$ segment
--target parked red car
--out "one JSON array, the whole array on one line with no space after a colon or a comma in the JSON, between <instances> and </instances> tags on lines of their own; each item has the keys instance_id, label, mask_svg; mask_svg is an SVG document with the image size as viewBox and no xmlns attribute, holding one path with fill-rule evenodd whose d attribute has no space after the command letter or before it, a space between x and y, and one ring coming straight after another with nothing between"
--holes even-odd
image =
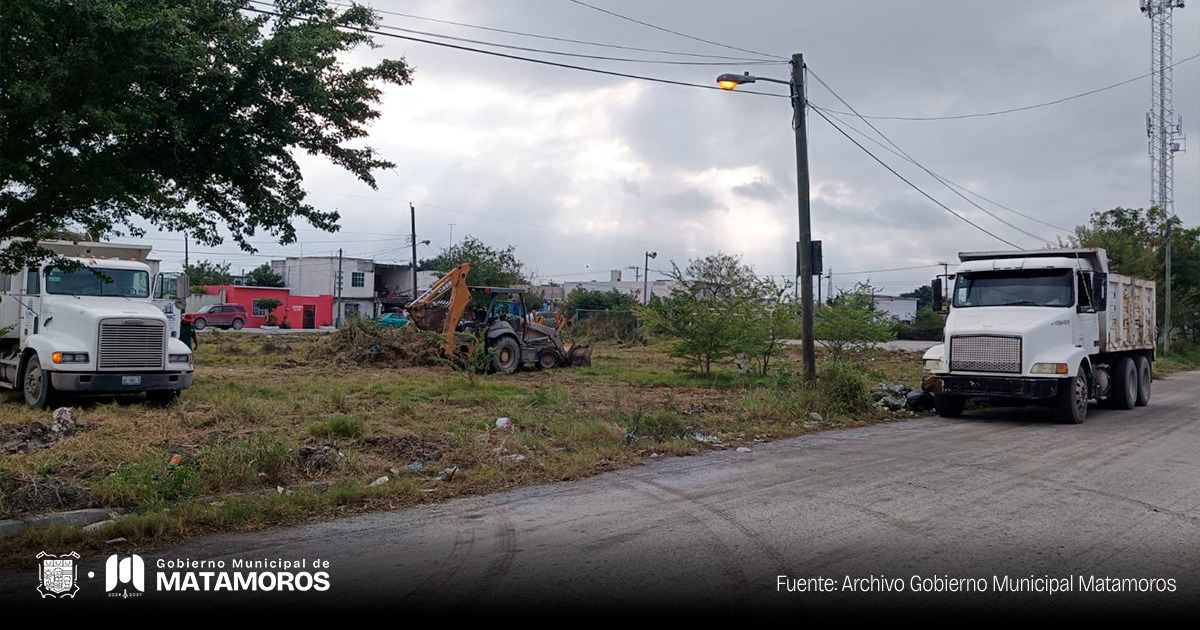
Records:
<instances>
[{"instance_id":1,"label":"parked red car","mask_svg":"<svg viewBox=\"0 0 1200 630\"><path fill-rule=\"evenodd\" d=\"M241 330L248 317L245 308L238 304L225 303L204 306L195 313L194 325L196 330L202 330L210 326L221 328L231 328L235 330Z\"/></svg>"}]
</instances>

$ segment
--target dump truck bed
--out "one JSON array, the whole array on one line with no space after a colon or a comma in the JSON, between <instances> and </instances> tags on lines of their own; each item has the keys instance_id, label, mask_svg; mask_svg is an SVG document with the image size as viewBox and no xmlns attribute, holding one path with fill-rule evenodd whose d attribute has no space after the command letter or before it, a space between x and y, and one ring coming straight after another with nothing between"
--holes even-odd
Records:
<instances>
[{"instance_id":1,"label":"dump truck bed","mask_svg":"<svg viewBox=\"0 0 1200 630\"><path fill-rule=\"evenodd\" d=\"M1154 282L1123 275L1109 273L1108 278L1107 309L1100 314L1100 352L1114 352L1136 350L1153 350L1156 345L1157 328L1156 319L1156 286Z\"/></svg>"}]
</instances>

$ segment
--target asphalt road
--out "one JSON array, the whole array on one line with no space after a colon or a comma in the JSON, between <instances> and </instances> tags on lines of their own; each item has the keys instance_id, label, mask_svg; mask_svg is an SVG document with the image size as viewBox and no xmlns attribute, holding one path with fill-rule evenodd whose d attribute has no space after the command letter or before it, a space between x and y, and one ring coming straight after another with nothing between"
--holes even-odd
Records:
<instances>
[{"instance_id":1,"label":"asphalt road","mask_svg":"<svg viewBox=\"0 0 1200 630\"><path fill-rule=\"evenodd\" d=\"M698 457L653 459L645 466L586 479L271 532L210 536L145 558L149 570L158 559L317 558L329 560L330 591L299 594L147 593L142 601L185 606L252 603L256 612L298 612L304 605L373 607L449 613L485 610L503 620L501 610L637 614L663 611L804 614L859 612L1014 612L1180 614L1200 612L1200 371L1158 380L1150 406L1125 412L1092 408L1083 425L1061 425L1041 409L979 410L957 420L927 418L851 430L834 430L754 447L749 454L731 450ZM1072 593L996 592L995 576L1070 578ZM36 603L36 578L0 574L0 607ZM1173 587L1174 592L1079 592L1091 576L1148 580L1129 586ZM779 576L834 578L839 592L778 592ZM846 578L900 578L904 591L863 593L841 591ZM912 586L938 588L937 578L983 578L987 592L914 592ZM103 559L83 559L99 576ZM85 589L100 590L98 579L84 582Z\"/></svg>"}]
</instances>

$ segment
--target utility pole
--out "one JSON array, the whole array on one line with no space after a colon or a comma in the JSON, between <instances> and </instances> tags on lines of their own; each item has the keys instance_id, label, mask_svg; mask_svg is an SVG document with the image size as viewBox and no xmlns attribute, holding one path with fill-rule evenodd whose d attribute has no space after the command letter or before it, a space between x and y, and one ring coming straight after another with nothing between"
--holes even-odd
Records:
<instances>
[{"instance_id":1,"label":"utility pole","mask_svg":"<svg viewBox=\"0 0 1200 630\"><path fill-rule=\"evenodd\" d=\"M342 304L343 264L343 253L341 248L338 249L338 270L336 280L336 311L335 326L340 328L342 320Z\"/></svg>"},{"instance_id":2,"label":"utility pole","mask_svg":"<svg viewBox=\"0 0 1200 630\"><path fill-rule=\"evenodd\" d=\"M635 283L641 281L641 268L636 266L629 266L626 268L635 271Z\"/></svg>"},{"instance_id":3,"label":"utility pole","mask_svg":"<svg viewBox=\"0 0 1200 630\"><path fill-rule=\"evenodd\" d=\"M449 232L449 243L448 247L453 247L454 242L453 235L454 228L456 224L452 222L448 224L450 229Z\"/></svg>"},{"instance_id":4,"label":"utility pole","mask_svg":"<svg viewBox=\"0 0 1200 630\"><path fill-rule=\"evenodd\" d=\"M186 233L184 238L185 244L185 255L184 266L185 272L189 266L189 239Z\"/></svg>"},{"instance_id":5,"label":"utility pole","mask_svg":"<svg viewBox=\"0 0 1200 630\"><path fill-rule=\"evenodd\" d=\"M811 208L808 162L806 119L805 71L802 53L792 55L790 88L793 111L793 127L795 134L797 165L799 234L800 250L800 280L802 340L802 354L804 377L807 381L815 381L815 347L813 335L813 286L812 263Z\"/></svg>"},{"instance_id":6,"label":"utility pole","mask_svg":"<svg viewBox=\"0 0 1200 630\"><path fill-rule=\"evenodd\" d=\"M415 207L411 201L410 204L411 236L412 241L411 246L412 282L413 287L411 292L414 300L417 295L417 243L415 229Z\"/></svg>"},{"instance_id":7,"label":"utility pole","mask_svg":"<svg viewBox=\"0 0 1200 630\"><path fill-rule=\"evenodd\" d=\"M1182 150L1182 118L1174 112L1172 99L1173 87L1172 58L1172 9L1184 8L1184 0L1141 0L1140 9L1151 22L1151 109L1146 118L1151 168L1151 207L1157 207L1164 212L1168 222L1164 236L1165 278L1165 304L1160 339L1164 353L1169 350L1170 340L1172 304L1172 228L1169 222L1175 217L1173 206L1173 153Z\"/></svg>"},{"instance_id":8,"label":"utility pole","mask_svg":"<svg viewBox=\"0 0 1200 630\"><path fill-rule=\"evenodd\" d=\"M828 279L828 291L827 293L831 299L834 297L833 278L832 268L830 267L827 277Z\"/></svg>"},{"instance_id":9,"label":"utility pole","mask_svg":"<svg viewBox=\"0 0 1200 630\"><path fill-rule=\"evenodd\" d=\"M649 276L648 263L649 259L657 257L657 252L645 251L645 272L643 276L643 305L648 304L649 297L648 288L648 274Z\"/></svg>"}]
</instances>

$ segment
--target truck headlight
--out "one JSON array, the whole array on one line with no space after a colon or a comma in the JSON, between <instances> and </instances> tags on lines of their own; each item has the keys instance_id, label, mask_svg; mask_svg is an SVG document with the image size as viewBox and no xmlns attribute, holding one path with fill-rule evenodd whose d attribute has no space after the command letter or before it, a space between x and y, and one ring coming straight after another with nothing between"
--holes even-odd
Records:
<instances>
[{"instance_id":1,"label":"truck headlight","mask_svg":"<svg viewBox=\"0 0 1200 630\"><path fill-rule=\"evenodd\" d=\"M1069 368L1067 364L1059 363L1037 363L1032 366L1030 372L1036 374L1062 374L1064 375L1069 373Z\"/></svg>"},{"instance_id":2,"label":"truck headlight","mask_svg":"<svg viewBox=\"0 0 1200 630\"><path fill-rule=\"evenodd\" d=\"M89 360L89 355L85 352L53 352L51 355L52 362L56 364L71 363L87 363Z\"/></svg>"},{"instance_id":3,"label":"truck headlight","mask_svg":"<svg viewBox=\"0 0 1200 630\"><path fill-rule=\"evenodd\" d=\"M191 363L191 353L185 354L170 354L168 357L168 363Z\"/></svg>"},{"instance_id":4,"label":"truck headlight","mask_svg":"<svg viewBox=\"0 0 1200 630\"><path fill-rule=\"evenodd\" d=\"M928 372L945 372L945 365L943 361L939 359L925 359L923 362L923 369Z\"/></svg>"}]
</instances>

